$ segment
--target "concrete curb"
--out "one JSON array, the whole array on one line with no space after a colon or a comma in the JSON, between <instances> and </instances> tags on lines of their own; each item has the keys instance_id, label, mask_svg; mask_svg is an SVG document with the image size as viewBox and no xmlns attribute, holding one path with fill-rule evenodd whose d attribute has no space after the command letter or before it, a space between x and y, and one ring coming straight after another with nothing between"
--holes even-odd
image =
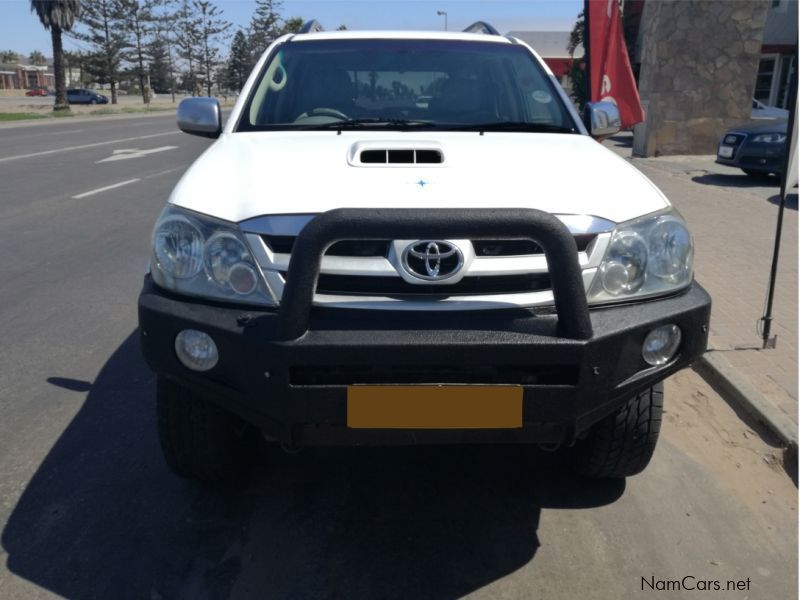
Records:
<instances>
[{"instance_id":1,"label":"concrete curb","mask_svg":"<svg viewBox=\"0 0 800 600\"><path fill-rule=\"evenodd\" d=\"M715 386L720 390L727 401L739 408L769 430L789 452L796 454L798 447L798 433L797 426L779 409L748 381L738 370L734 368L721 352L712 351L705 352L695 365L695 370L711 384Z\"/></svg>"}]
</instances>

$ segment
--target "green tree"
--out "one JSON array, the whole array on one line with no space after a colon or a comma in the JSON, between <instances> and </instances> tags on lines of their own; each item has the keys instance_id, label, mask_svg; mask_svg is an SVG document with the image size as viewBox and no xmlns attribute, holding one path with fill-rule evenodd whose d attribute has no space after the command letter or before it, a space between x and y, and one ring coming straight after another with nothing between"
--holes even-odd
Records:
<instances>
[{"instance_id":1,"label":"green tree","mask_svg":"<svg viewBox=\"0 0 800 600\"><path fill-rule=\"evenodd\" d=\"M56 92L54 110L69 110L69 105L67 100L63 57L62 32L71 30L75 20L80 11L79 0L31 0L31 10L36 13L45 29L50 31L53 49L54 69Z\"/></svg>"},{"instance_id":2,"label":"green tree","mask_svg":"<svg viewBox=\"0 0 800 600\"><path fill-rule=\"evenodd\" d=\"M251 62L248 43L246 35L239 29L234 36L229 55L226 72L227 86L240 92L243 87L251 69Z\"/></svg>"},{"instance_id":3,"label":"green tree","mask_svg":"<svg viewBox=\"0 0 800 600\"><path fill-rule=\"evenodd\" d=\"M29 57L29 61L31 65L43 66L47 64L47 60L44 54L41 51L35 50L30 53Z\"/></svg>"},{"instance_id":4,"label":"green tree","mask_svg":"<svg viewBox=\"0 0 800 600\"><path fill-rule=\"evenodd\" d=\"M343 24L342 24L337 27L337 31L343 31L348 30L347 26Z\"/></svg>"},{"instance_id":5,"label":"green tree","mask_svg":"<svg viewBox=\"0 0 800 600\"><path fill-rule=\"evenodd\" d=\"M123 24L127 37L127 50L124 56L133 66L133 70L137 77L142 98L144 104L150 104L150 92L147 80L146 62L149 58L147 54L147 46L154 25L155 17L153 10L157 0L121 0L123 4L123 13L124 17Z\"/></svg>"},{"instance_id":6,"label":"green tree","mask_svg":"<svg viewBox=\"0 0 800 600\"><path fill-rule=\"evenodd\" d=\"M303 22L302 17L293 17L289 19L284 21L279 31L279 36L284 35L288 33L296 33L302 28Z\"/></svg>"},{"instance_id":7,"label":"green tree","mask_svg":"<svg viewBox=\"0 0 800 600\"><path fill-rule=\"evenodd\" d=\"M585 58L572 59L568 76L571 84L573 100L581 112L588 99L588 82L586 81ZM571 31L567 49L572 58L578 46L584 47L584 57L587 52L584 45L585 25L585 12L581 10Z\"/></svg>"},{"instance_id":8,"label":"green tree","mask_svg":"<svg viewBox=\"0 0 800 600\"><path fill-rule=\"evenodd\" d=\"M147 67L150 80L150 86L152 90L161 93L168 92L171 88L170 63L168 53L167 44L163 37L157 35L147 44L147 54L149 58Z\"/></svg>"},{"instance_id":9,"label":"green tree","mask_svg":"<svg viewBox=\"0 0 800 600\"><path fill-rule=\"evenodd\" d=\"M0 63L18 63L20 59L20 55L16 52L12 50L7 50L3 51L0 51Z\"/></svg>"},{"instance_id":10,"label":"green tree","mask_svg":"<svg viewBox=\"0 0 800 600\"><path fill-rule=\"evenodd\" d=\"M231 23L221 18L222 11L207 0L194 0L193 4L200 17L199 32L202 45L202 64L206 93L210 98L212 87L215 81L214 73L219 62L219 49L216 44L224 35L227 30L231 27Z\"/></svg>"},{"instance_id":11,"label":"green tree","mask_svg":"<svg viewBox=\"0 0 800 600\"><path fill-rule=\"evenodd\" d=\"M584 10L581 10L576 19L576 21L570 34L570 37L567 48L567 49L571 57L574 53L578 46L583 46L585 30L585 15Z\"/></svg>"},{"instance_id":12,"label":"green tree","mask_svg":"<svg viewBox=\"0 0 800 600\"><path fill-rule=\"evenodd\" d=\"M280 36L280 15L279 11L282 5L282 0L256 0L256 10L251 20L249 32L249 38L250 48L254 63L256 62L273 40Z\"/></svg>"},{"instance_id":13,"label":"green tree","mask_svg":"<svg viewBox=\"0 0 800 600\"><path fill-rule=\"evenodd\" d=\"M80 88L83 84L83 71L85 59L81 52L64 51L65 73L69 71L69 80L65 82L67 86L73 86L77 84ZM78 74L76 81L74 72L77 68Z\"/></svg>"},{"instance_id":14,"label":"green tree","mask_svg":"<svg viewBox=\"0 0 800 600\"><path fill-rule=\"evenodd\" d=\"M177 42L177 32L180 25L180 11L171 11L165 10L160 12L156 17L154 32L154 40L151 44L157 41L163 44L164 55L162 58L166 63L167 76L168 80L168 88L171 94L173 104L175 101L175 64L173 56L173 50ZM150 51L151 56L154 56L154 51ZM154 90L157 89L153 83Z\"/></svg>"},{"instance_id":15,"label":"green tree","mask_svg":"<svg viewBox=\"0 0 800 600\"><path fill-rule=\"evenodd\" d=\"M123 50L126 44L123 23L123 3L119 0L92 0L84 3L79 18L79 29L71 35L79 40L90 45L84 65L85 70L94 82L110 85L111 101L113 105L118 103L118 84Z\"/></svg>"},{"instance_id":16,"label":"green tree","mask_svg":"<svg viewBox=\"0 0 800 600\"><path fill-rule=\"evenodd\" d=\"M202 62L203 49L200 30L201 20L194 11L193 5L187 0L182 0L181 7L178 12L176 24L174 28L175 42L179 57L184 60L188 68L182 75L182 87L190 94L194 96L197 92L197 68Z\"/></svg>"}]
</instances>

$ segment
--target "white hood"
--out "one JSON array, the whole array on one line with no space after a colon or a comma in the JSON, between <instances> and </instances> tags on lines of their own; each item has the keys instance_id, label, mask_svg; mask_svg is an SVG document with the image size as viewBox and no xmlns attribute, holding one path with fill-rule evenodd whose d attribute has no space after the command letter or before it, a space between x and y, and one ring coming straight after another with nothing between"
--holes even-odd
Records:
<instances>
[{"instance_id":1,"label":"white hood","mask_svg":"<svg viewBox=\"0 0 800 600\"><path fill-rule=\"evenodd\" d=\"M629 163L586 135L559 134L395 131L356 131L251 132L225 133L187 170L169 200L177 205L235 223L261 215L319 213L336 208L534 208L557 214L593 215L618 223L668 207L669 203L660 191ZM386 142L387 147L439 146L444 154L443 165L406 165L356 166L347 161L354 144Z\"/></svg>"}]
</instances>

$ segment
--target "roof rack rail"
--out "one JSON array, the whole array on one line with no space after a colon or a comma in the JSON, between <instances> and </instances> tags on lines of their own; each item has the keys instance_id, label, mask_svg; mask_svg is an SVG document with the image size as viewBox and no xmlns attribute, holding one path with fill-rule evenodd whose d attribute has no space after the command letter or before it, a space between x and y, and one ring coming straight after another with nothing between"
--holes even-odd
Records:
<instances>
[{"instance_id":1,"label":"roof rack rail","mask_svg":"<svg viewBox=\"0 0 800 600\"><path fill-rule=\"evenodd\" d=\"M298 33L301 34L319 32L325 31L324 30L323 26L316 20L309 20L303 24Z\"/></svg>"},{"instance_id":2,"label":"roof rack rail","mask_svg":"<svg viewBox=\"0 0 800 600\"><path fill-rule=\"evenodd\" d=\"M470 33L480 33L490 35L501 35L498 30L491 25L483 21L477 21L463 30L463 32Z\"/></svg>"}]
</instances>

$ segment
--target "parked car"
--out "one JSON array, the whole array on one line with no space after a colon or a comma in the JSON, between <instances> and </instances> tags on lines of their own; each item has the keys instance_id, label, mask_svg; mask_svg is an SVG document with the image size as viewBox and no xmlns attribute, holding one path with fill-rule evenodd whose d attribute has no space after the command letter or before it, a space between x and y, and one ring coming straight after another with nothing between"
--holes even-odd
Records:
<instances>
[{"instance_id":1,"label":"parked car","mask_svg":"<svg viewBox=\"0 0 800 600\"><path fill-rule=\"evenodd\" d=\"M789 114L788 110L776 107L768 106L759 101L754 98L752 101L752 106L751 119L788 119Z\"/></svg>"},{"instance_id":2,"label":"parked car","mask_svg":"<svg viewBox=\"0 0 800 600\"><path fill-rule=\"evenodd\" d=\"M786 146L786 139L788 127L788 121L783 119L760 121L756 123L748 123L731 128L722 137L719 144L717 154L717 163L740 168L747 174L753 176L761 176L771 174L780 174L783 169Z\"/></svg>"},{"instance_id":3,"label":"parked car","mask_svg":"<svg viewBox=\"0 0 800 600\"><path fill-rule=\"evenodd\" d=\"M40 96L48 96L48 89L41 87L36 88L32 88L26 91L25 95L29 97Z\"/></svg>"},{"instance_id":4,"label":"parked car","mask_svg":"<svg viewBox=\"0 0 800 600\"><path fill-rule=\"evenodd\" d=\"M78 89L67 89L67 99L70 104L107 104L109 100L107 96L95 92L90 90L80 88Z\"/></svg>"},{"instance_id":5,"label":"parked car","mask_svg":"<svg viewBox=\"0 0 800 600\"><path fill-rule=\"evenodd\" d=\"M179 129L216 140L183 175L154 226L150 264L138 302L140 341L145 360L156 373L157 424L164 456L175 474L214 483L245 479L262 438L295 450L307 444L342 443L515 442L567 449L578 471L593 477L626 477L642 471L653 454L662 418L663 379L694 362L706 350L711 298L693 278L693 241L683 217L641 172L595 141L619 131L619 113L613 102L589 104L585 125L541 58L524 42L495 33L395 32L368 35L349 31L316 33L309 23L299 33L281 36L264 52L223 128L219 102L212 98L187 98L177 108ZM427 106L419 107L409 89L432 89Z\"/></svg>"}]
</instances>

